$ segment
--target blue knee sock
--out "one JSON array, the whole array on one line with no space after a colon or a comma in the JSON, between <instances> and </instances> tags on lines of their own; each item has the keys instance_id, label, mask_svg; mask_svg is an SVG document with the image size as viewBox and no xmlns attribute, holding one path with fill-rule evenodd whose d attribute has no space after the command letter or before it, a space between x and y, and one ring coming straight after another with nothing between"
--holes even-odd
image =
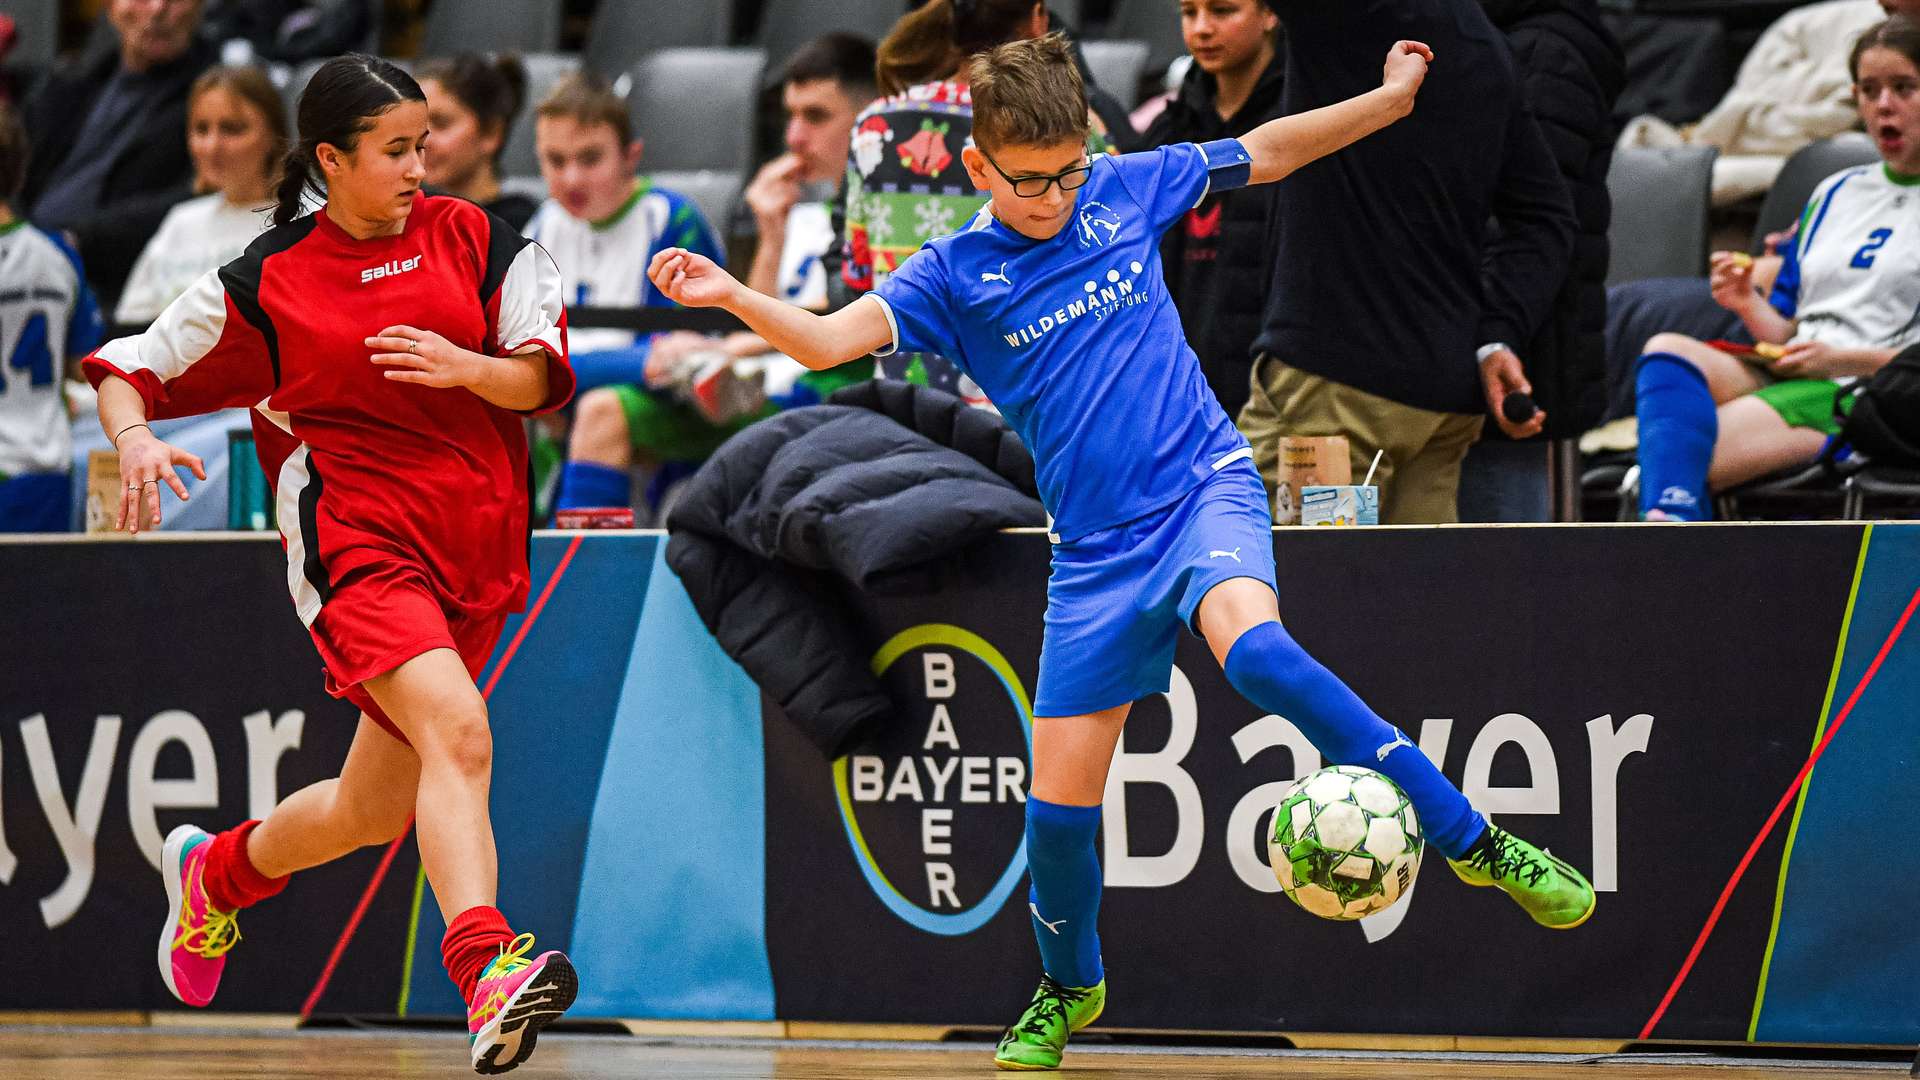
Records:
<instances>
[{"instance_id":1,"label":"blue knee sock","mask_svg":"<svg viewBox=\"0 0 1920 1080\"><path fill-rule=\"evenodd\" d=\"M556 507L560 509L570 509L590 507L625 507L631 504L631 483L629 474L624 470L590 462L568 461L564 467Z\"/></svg>"},{"instance_id":2,"label":"blue knee sock","mask_svg":"<svg viewBox=\"0 0 1920 1080\"><path fill-rule=\"evenodd\" d=\"M1487 824L1461 793L1400 730L1381 719L1332 673L1304 651L1279 622L1267 622L1245 632L1230 649L1224 668L1229 683L1251 702L1292 722L1332 764L1360 765L1384 773L1404 790L1413 804L1427 838L1449 858L1460 858L1483 833Z\"/></svg>"},{"instance_id":3,"label":"blue knee sock","mask_svg":"<svg viewBox=\"0 0 1920 1080\"><path fill-rule=\"evenodd\" d=\"M1094 844L1102 808L1060 805L1029 797L1026 803L1026 847L1032 882L1029 896L1034 930L1046 974L1066 987L1091 987L1104 978L1096 925L1103 879Z\"/></svg>"},{"instance_id":4,"label":"blue knee sock","mask_svg":"<svg viewBox=\"0 0 1920 1080\"><path fill-rule=\"evenodd\" d=\"M1707 476L1717 435L1717 408L1704 376L1695 366L1675 354L1651 353L1639 357L1636 375L1636 412L1639 421L1640 512L1658 509L1679 520L1698 521L1708 516Z\"/></svg>"}]
</instances>

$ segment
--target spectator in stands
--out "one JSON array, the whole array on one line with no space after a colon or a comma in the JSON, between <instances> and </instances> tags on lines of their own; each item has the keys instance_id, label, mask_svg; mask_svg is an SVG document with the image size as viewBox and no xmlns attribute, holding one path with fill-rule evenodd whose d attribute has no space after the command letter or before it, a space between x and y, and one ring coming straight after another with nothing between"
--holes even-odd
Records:
<instances>
[{"instance_id":1,"label":"spectator in stands","mask_svg":"<svg viewBox=\"0 0 1920 1080\"><path fill-rule=\"evenodd\" d=\"M106 13L117 38L116 48L52 73L29 105L23 120L37 147L20 200L40 227L73 235L102 301L116 301L138 255L173 205L191 193L192 166L184 141L160 133L176 133L186 128L188 94L193 81L215 61L214 49L195 38L201 15L200 0L110 0Z\"/></svg>"},{"instance_id":2,"label":"spectator in stands","mask_svg":"<svg viewBox=\"0 0 1920 1080\"><path fill-rule=\"evenodd\" d=\"M610 308L673 307L645 277L646 264L657 249L682 246L721 261L724 251L711 225L692 201L637 174L644 146L633 136L627 103L596 75L581 73L563 79L536 109L536 146L549 195L526 227L526 235L543 245L558 265L570 306ZM580 396L557 504L563 508L628 505L631 465L702 461L730 432L712 426L685 404L641 385L649 341L617 328L570 330L571 358L581 387L595 386Z\"/></svg>"},{"instance_id":3,"label":"spectator in stands","mask_svg":"<svg viewBox=\"0 0 1920 1080\"><path fill-rule=\"evenodd\" d=\"M195 173L194 190L206 193L173 207L140 255L115 310L115 320L123 324L148 323L203 274L236 259L269 222L264 215L274 206L273 190L289 136L284 102L269 78L259 68L230 66L211 69L194 82L189 96L187 142Z\"/></svg>"},{"instance_id":4,"label":"spectator in stands","mask_svg":"<svg viewBox=\"0 0 1920 1080\"><path fill-rule=\"evenodd\" d=\"M1495 424L1465 458L1460 489L1460 517L1467 521L1545 521L1551 519L1548 446L1534 435L1572 439L1592 426L1604 409L1604 340L1611 204L1607 183L1613 140L1611 110L1625 83L1625 59L1619 45L1602 24L1595 0L1480 0L1483 9L1511 46L1524 105L1540 126L1571 197L1578 228L1571 263L1543 324L1524 328L1525 338L1482 351L1481 372ZM1522 230L1510 233L1498 219L1492 225L1483 262L1483 279L1489 291L1500 289L1513 244L1538 235ZM1504 417L1501 406L1509 387L1530 394L1541 411L1518 424ZM1535 252L1520 252L1522 259L1538 258ZM1524 272L1532 273L1536 264L1523 262Z\"/></svg>"},{"instance_id":5,"label":"spectator in stands","mask_svg":"<svg viewBox=\"0 0 1920 1080\"><path fill-rule=\"evenodd\" d=\"M1273 186L1209 194L1162 241L1163 266L1168 287L1210 386L1229 416L1237 416L1248 400L1252 346L1264 308L1270 255L1266 247ZM1278 18L1265 0L1178 0L1177 9L1184 41L1194 59L1175 98L1161 111L1143 137L1149 147L1236 138L1280 114L1284 67L1277 51ZM1168 3L1168 18L1176 17L1175 4Z\"/></svg>"},{"instance_id":6,"label":"spectator in stands","mask_svg":"<svg viewBox=\"0 0 1920 1080\"><path fill-rule=\"evenodd\" d=\"M966 66L969 57L1003 43L1044 36L1053 22L1043 3L1027 0L932 0L901 18L878 47L877 76L883 98L859 115L852 138L839 257L841 284L855 296L866 294L927 240L958 230L982 207L984 195L973 186L961 163L961 150L972 143L972 105ZM944 357L898 352L881 360L882 376L934 386L983 407L989 404L977 385ZM1113 150L1102 110L1091 108L1089 151Z\"/></svg>"},{"instance_id":7,"label":"spectator in stands","mask_svg":"<svg viewBox=\"0 0 1920 1080\"><path fill-rule=\"evenodd\" d=\"M518 57L507 53L490 57L469 53L423 63L417 77L428 99L430 135L427 183L433 188L474 201L520 230L525 229L539 204L531 195L503 191L498 161L526 93L526 74Z\"/></svg>"},{"instance_id":8,"label":"spectator in stands","mask_svg":"<svg viewBox=\"0 0 1920 1080\"><path fill-rule=\"evenodd\" d=\"M0 280L8 287L0 297L0 532L66 532L70 513L69 461L72 425L63 394L64 377L72 365L101 343L101 320L77 254L57 234L34 227L17 214L15 207L29 158L29 145L23 127L11 107L0 103Z\"/></svg>"},{"instance_id":9,"label":"spectator in stands","mask_svg":"<svg viewBox=\"0 0 1920 1080\"><path fill-rule=\"evenodd\" d=\"M1767 28L1741 65L1732 87L1714 108L1690 126L1676 127L1652 116L1637 117L1621 132L1621 148L1710 145L1722 150L1714 165L1713 203L1720 207L1767 192L1788 156L1805 145L1841 133L1852 126L1857 115L1850 83L1842 77L1849 50L1860 34L1888 14L1920 10L1920 0L1829 0L1789 11Z\"/></svg>"},{"instance_id":10,"label":"spectator in stands","mask_svg":"<svg viewBox=\"0 0 1920 1080\"><path fill-rule=\"evenodd\" d=\"M229 62L263 60L289 64L325 59L347 52L369 48L370 37L379 28L375 12L377 0L207 0L204 36L223 45L223 54Z\"/></svg>"},{"instance_id":11,"label":"spectator in stands","mask_svg":"<svg viewBox=\"0 0 1920 1080\"><path fill-rule=\"evenodd\" d=\"M1834 415L1840 382L1873 373L1920 335L1920 236L1910 227L1920 175L1920 21L1897 16L1873 27L1856 44L1849 59L1858 113L1883 158L1881 164L1844 169L1821 184L1807 206L1798 235L1788 246L1770 296L1763 296L1753 285L1753 260L1743 253L1719 252L1711 259L1714 299L1741 318L1758 345L1720 347L1678 334L1662 333L1649 341L1636 369L1643 519L1699 521L1709 515L1708 493L1813 460L1839 428Z\"/></svg>"},{"instance_id":12,"label":"spectator in stands","mask_svg":"<svg viewBox=\"0 0 1920 1080\"><path fill-rule=\"evenodd\" d=\"M1297 113L1363 92L1375 76L1377 43L1400 38L1425 41L1438 58L1412 117L1276 184L1275 257L1249 403L1238 419L1272 493L1282 436L1347 436L1357 478L1380 450L1381 520L1395 524L1456 521L1460 463L1498 401L1483 388L1474 355L1482 345L1520 340L1544 320L1566 274L1575 228L1569 195L1538 127L1526 111L1510 53L1474 0L1275 0L1286 30L1284 112ZM1488 220L1499 219L1509 247L1495 288L1486 289L1480 275Z\"/></svg>"}]
</instances>

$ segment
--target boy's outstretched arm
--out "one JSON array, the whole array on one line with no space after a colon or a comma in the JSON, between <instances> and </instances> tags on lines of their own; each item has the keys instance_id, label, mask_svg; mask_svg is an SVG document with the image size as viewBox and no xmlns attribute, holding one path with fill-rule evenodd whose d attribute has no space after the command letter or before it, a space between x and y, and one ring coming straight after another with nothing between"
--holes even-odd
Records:
<instances>
[{"instance_id":1,"label":"boy's outstretched arm","mask_svg":"<svg viewBox=\"0 0 1920 1080\"><path fill-rule=\"evenodd\" d=\"M824 316L748 289L706 257L678 248L667 248L655 254L648 269L648 277L667 298L689 307L719 307L737 316L776 349L815 371L856 360L892 343L892 329L880 304L855 303Z\"/></svg>"},{"instance_id":2,"label":"boy's outstretched arm","mask_svg":"<svg viewBox=\"0 0 1920 1080\"><path fill-rule=\"evenodd\" d=\"M1434 53L1420 42L1400 41L1389 51L1380 88L1326 107L1275 119L1252 130L1240 140L1251 159L1250 184L1275 182L1301 167L1346 146L1409 115Z\"/></svg>"}]
</instances>

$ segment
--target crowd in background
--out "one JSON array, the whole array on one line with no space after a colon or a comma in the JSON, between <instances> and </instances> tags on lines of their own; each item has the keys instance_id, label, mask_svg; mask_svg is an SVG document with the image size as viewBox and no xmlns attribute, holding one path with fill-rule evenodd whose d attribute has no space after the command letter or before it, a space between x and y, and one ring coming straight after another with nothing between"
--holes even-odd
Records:
<instances>
[{"instance_id":1,"label":"crowd in background","mask_svg":"<svg viewBox=\"0 0 1920 1080\"><path fill-rule=\"evenodd\" d=\"M1780 384L1867 376L1920 330L1852 317L1860 301L1825 277L1807 231L1775 237L1757 278L1731 255L1715 258L1713 280L1633 300L1642 330L1690 330L1703 302L1786 350L1819 341L1851 358L1723 377L1711 358L1608 367L1610 216L1608 174L1615 147L1711 144L1724 149L1713 190L1721 207L1762 194L1795 149L1856 126L1876 138L1889 192L1884 209L1842 208L1864 229L1902 211L1912 149L1919 41L1909 23L1881 24L1915 0L1829 0L1792 9L1770 26L1706 114L1677 115L1660 19L1603 16L1595 0L1371 0L1343 19L1288 20L1290 7L1324 0L1158 0L1188 49L1136 111L1090 81L1094 154L1234 137L1268 119L1365 90L1378 67L1382 14L1403 15L1440 57L1414 117L1277 186L1206 196L1165 238L1164 273L1214 394L1248 436L1271 487L1284 436L1346 436L1355 478L1378 459L1383 521L1548 520L1548 445L1594 429L1624 391L1670 403L1651 438L1724 458L1731 440L1775 439L1750 467L1714 470L1716 488L1819 453L1835 431L1786 409L1715 426L1715 406ZM200 276L238 258L263 227L299 124L290 65L378 42L401 51L418 37L419 3L106 0L67 12L70 25L92 31L51 67L10 66L0 85L0 323L0 527L66 528L79 517L69 426L84 392L57 377L112 324L144 325ZM838 307L872 288L929 238L966 226L984 202L957 162L972 125L964 59L1001 42L1079 30L1035 0L924 0L891 24L825 34L787 55L765 85L784 122L727 214L650 177L623 80L576 71L530 101L527 70L508 53L410 58L430 103L429 189L477 201L549 250L580 309L671 307L643 275L654 251L678 245L747 267L751 287L811 309ZM581 394L571 411L535 429L539 510L635 505L644 524L680 481L741 428L874 376L932 385L985 408L993 404L945 357L912 354L811 373L751 335L581 327L571 337ZM1880 306L1920 308L1901 229L1874 275ZM1658 484L1643 509L1675 518L1706 499L1704 463L1700 479ZM519 117L531 113L540 178L507 176L502 157ZM11 319L8 294L46 304L51 320ZM1666 357L1678 346L1640 334L1626 348ZM577 34L593 5L566 3L569 34ZM207 439L223 443L234 419L216 420ZM78 447L104 446L78 421ZM35 513L8 510L32 488ZM1683 394L1704 370L1710 394Z\"/></svg>"}]
</instances>

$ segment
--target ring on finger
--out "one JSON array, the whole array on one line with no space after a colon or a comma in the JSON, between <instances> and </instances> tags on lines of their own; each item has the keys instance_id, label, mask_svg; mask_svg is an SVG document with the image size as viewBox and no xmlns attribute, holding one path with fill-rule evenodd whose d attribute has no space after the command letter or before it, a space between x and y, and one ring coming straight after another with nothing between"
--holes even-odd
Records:
<instances>
[{"instance_id":1,"label":"ring on finger","mask_svg":"<svg viewBox=\"0 0 1920 1080\"><path fill-rule=\"evenodd\" d=\"M418 340L409 340L408 350L410 354L417 354L417 350Z\"/></svg>"}]
</instances>

